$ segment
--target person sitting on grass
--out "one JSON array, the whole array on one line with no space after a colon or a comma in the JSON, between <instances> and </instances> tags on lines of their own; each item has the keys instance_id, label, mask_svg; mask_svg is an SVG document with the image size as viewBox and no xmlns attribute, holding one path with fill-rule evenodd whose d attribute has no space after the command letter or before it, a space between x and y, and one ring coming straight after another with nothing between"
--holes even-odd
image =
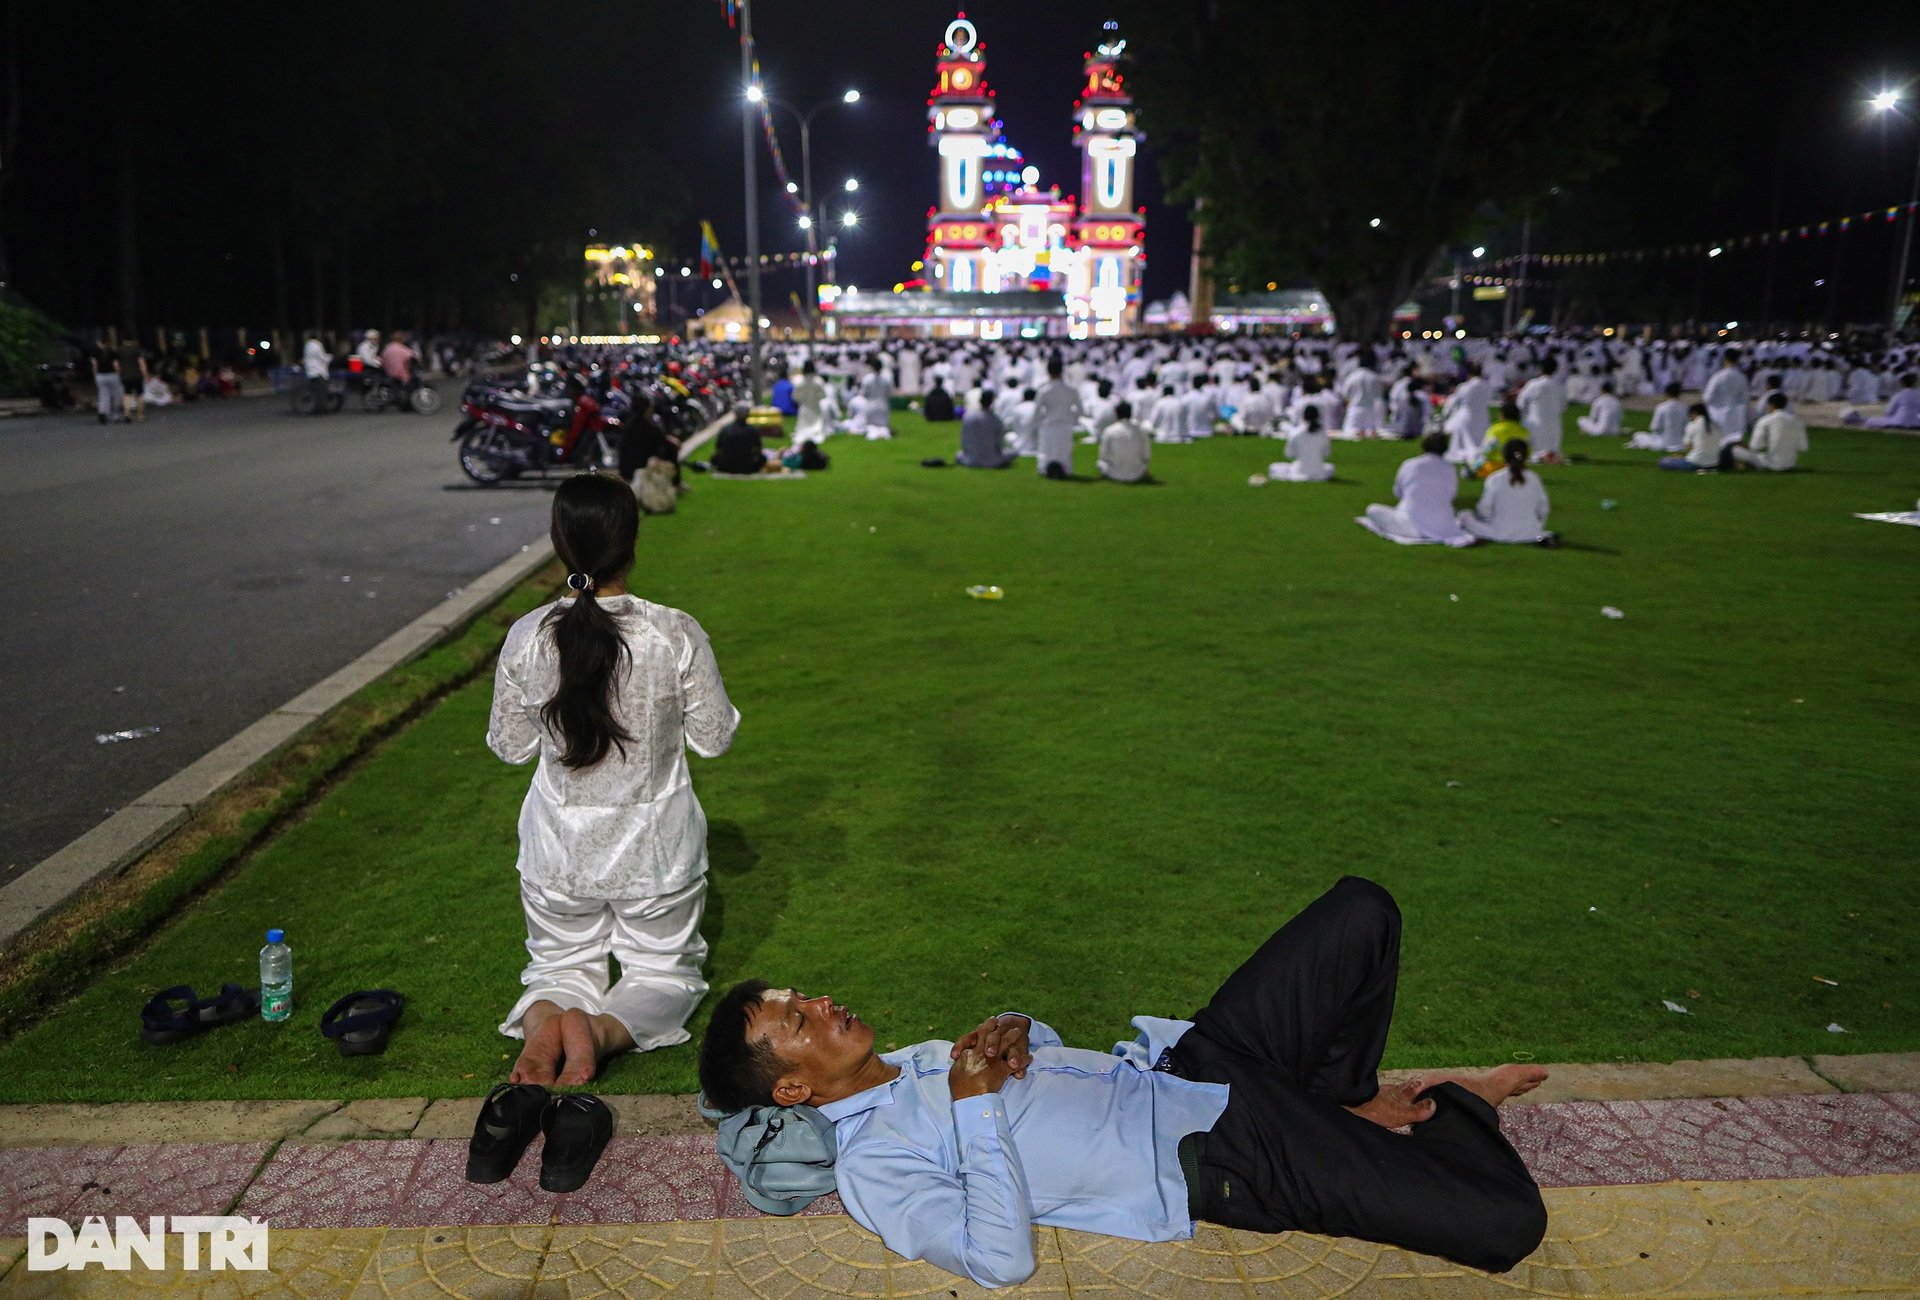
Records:
<instances>
[{"instance_id":1,"label":"person sitting on grass","mask_svg":"<svg viewBox=\"0 0 1920 1300\"><path fill-rule=\"evenodd\" d=\"M1114 407L1115 419L1100 431L1097 461L1098 472L1107 479L1126 483L1136 483L1148 478L1152 443L1151 430L1133 419L1133 409L1130 402L1121 399Z\"/></svg>"},{"instance_id":2,"label":"person sitting on grass","mask_svg":"<svg viewBox=\"0 0 1920 1300\"><path fill-rule=\"evenodd\" d=\"M1422 439L1423 453L1402 463L1394 482L1397 505L1372 504L1354 521L1378 535L1401 544L1439 543L1457 547L1472 546L1475 537L1462 529L1454 513L1453 502L1457 480L1456 468L1444 459L1450 440L1447 434L1435 432Z\"/></svg>"},{"instance_id":3,"label":"person sitting on grass","mask_svg":"<svg viewBox=\"0 0 1920 1300\"><path fill-rule=\"evenodd\" d=\"M734 419L719 431L715 440L715 449L710 463L713 472L737 475L761 474L767 467L767 457L759 431L749 423L750 407L744 402L734 406Z\"/></svg>"},{"instance_id":4,"label":"person sitting on grass","mask_svg":"<svg viewBox=\"0 0 1920 1300\"><path fill-rule=\"evenodd\" d=\"M1007 434L1005 425L993 408L995 395L992 389L983 389L961 423L961 445L955 459L957 465L973 468L1002 469L1010 466L1015 458L1006 445Z\"/></svg>"},{"instance_id":5,"label":"person sitting on grass","mask_svg":"<svg viewBox=\"0 0 1920 1300\"><path fill-rule=\"evenodd\" d=\"M1628 449L1664 451L1670 454L1683 451L1687 418L1687 408L1680 400L1682 389L1678 381L1667 383L1664 398L1651 413L1649 430L1634 435L1627 444Z\"/></svg>"},{"instance_id":6,"label":"person sitting on grass","mask_svg":"<svg viewBox=\"0 0 1920 1300\"><path fill-rule=\"evenodd\" d=\"M1731 455L1724 448L1724 439L1719 425L1710 416L1708 407L1702 402L1695 402L1689 408L1681 455L1664 457L1659 462L1659 469L1683 472L1713 472L1721 467L1723 460L1731 464Z\"/></svg>"},{"instance_id":7,"label":"person sitting on grass","mask_svg":"<svg viewBox=\"0 0 1920 1300\"><path fill-rule=\"evenodd\" d=\"M1865 420L1865 426L1873 428L1920 429L1920 387L1916 387L1916 375L1910 372L1901 376L1898 389L1894 394L1882 415Z\"/></svg>"},{"instance_id":8,"label":"person sitting on grass","mask_svg":"<svg viewBox=\"0 0 1920 1300\"><path fill-rule=\"evenodd\" d=\"M1547 1079L1541 1067L1514 1064L1475 1074L1439 1073L1384 1089L1376 1077L1395 1002L1402 917L1389 892L1370 881L1348 876L1273 934L1188 1021L1138 1016L1139 1039L1107 1054L1067 1047L1049 1026L1024 1014L996 1015L954 1042L935 1040L876 1054L874 1028L837 1002L753 979L735 986L716 1005L701 1049L700 1078L707 1102L725 1111L810 1104L835 1125L837 1190L849 1214L904 1258L923 1259L989 1287L1019 1284L1035 1272L1034 1224L1154 1241L1190 1238L1196 1220L1258 1232L1304 1231L1365 1238L1496 1272L1512 1269L1543 1240L1548 1216L1536 1183L1501 1131L1496 1107Z\"/></svg>"},{"instance_id":9,"label":"person sitting on grass","mask_svg":"<svg viewBox=\"0 0 1920 1300\"><path fill-rule=\"evenodd\" d=\"M1622 432L1623 410L1621 402L1615 394L1614 386L1611 381L1601 384L1599 393L1593 401L1588 413L1577 418L1576 423L1580 430L1589 436L1617 436Z\"/></svg>"},{"instance_id":10,"label":"person sitting on grass","mask_svg":"<svg viewBox=\"0 0 1920 1300\"><path fill-rule=\"evenodd\" d=\"M1301 408L1301 423L1287 434L1285 446L1288 460L1274 462L1269 466L1268 475L1272 481L1307 482L1326 482L1334 478L1335 466L1326 459L1330 448L1330 437L1321 426L1320 407L1309 405Z\"/></svg>"},{"instance_id":11,"label":"person sitting on grass","mask_svg":"<svg viewBox=\"0 0 1920 1300\"><path fill-rule=\"evenodd\" d=\"M1784 392L1776 390L1768 395L1766 412L1756 424L1746 445L1733 444L1727 449L1736 464L1774 472L1787 472L1794 469L1800 456L1809 448L1806 425L1798 415L1787 409L1788 400Z\"/></svg>"},{"instance_id":12,"label":"person sitting on grass","mask_svg":"<svg viewBox=\"0 0 1920 1300\"><path fill-rule=\"evenodd\" d=\"M707 948L699 930L706 892L705 818L691 787L685 750L710 758L726 753L738 725L707 636L691 615L634 596L626 584L634 561L639 509L633 492L616 476L588 473L566 480L553 496L551 535L574 595L531 611L509 629L498 663L486 744L503 761L539 764L519 816L518 878L527 929L524 991L499 1028L525 1043L509 1077L512 1083L586 1084L607 1054L670 1046L689 1039L683 1025L709 988L701 971ZM609 957L619 962L620 979L609 987Z\"/></svg>"},{"instance_id":13,"label":"person sitting on grass","mask_svg":"<svg viewBox=\"0 0 1920 1300\"><path fill-rule=\"evenodd\" d=\"M1486 479L1480 500L1474 507L1460 512L1457 519L1462 528L1482 541L1558 546L1558 535L1543 529L1549 513L1548 496L1538 473L1527 469L1530 447L1524 439L1512 438L1503 445L1504 468Z\"/></svg>"}]
</instances>

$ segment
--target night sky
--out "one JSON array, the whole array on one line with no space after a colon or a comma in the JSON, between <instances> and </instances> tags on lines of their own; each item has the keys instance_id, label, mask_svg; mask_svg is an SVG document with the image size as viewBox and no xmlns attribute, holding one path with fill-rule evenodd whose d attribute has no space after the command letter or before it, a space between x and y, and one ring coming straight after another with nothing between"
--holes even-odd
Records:
<instances>
[{"instance_id":1,"label":"night sky","mask_svg":"<svg viewBox=\"0 0 1920 1300\"><path fill-rule=\"evenodd\" d=\"M457 325L527 319L509 278L588 240L649 240L676 259L697 255L699 218L711 219L730 257L743 254L739 49L717 0L570 0L533 9L496 0L415 0L403 8L319 13L219 0L151 16L85 0L64 7L7 5L1 35L21 74L17 141L0 162L0 220L10 288L75 328L106 324L118 314L116 151L131 149L139 176L140 315L144 323L307 322L317 301L326 323ZM1913 119L1866 121L1863 97L1885 84L1910 86L1909 111L1920 107L1920 26L1909 3L1874 0L1839 7L1678 7L1679 34L1659 73L1668 98L1611 172L1569 186L1536 211L1534 251L1635 247L1740 235L1905 202L1920 134ZM753 23L768 91L805 109L858 87L861 103L826 107L814 118L815 174L830 226L847 204L840 184L858 176L860 225L841 240L841 280L879 289L911 276L937 186L924 120L935 50L955 8L925 0L756 0ZM979 29L1007 135L1064 195L1079 189L1069 121L1083 56L1114 7L1104 0L975 0L966 10ZM1871 318L1883 311L1895 238L1883 223L1850 236L1723 258L1667 300L1727 315L1756 311L1767 274L1777 315ZM1163 205L1155 160L1165 132L1148 117L1136 198L1148 208L1148 301L1185 289L1190 232L1181 209ZM805 244L758 148L762 251L793 252ZM1625 283L1591 272L1561 278L1589 318L1630 300ZM1518 208L1500 199L1465 241L1517 252ZM555 199L584 156L602 175L597 194ZM1327 50L1334 78L1367 76L1366 50ZM774 307L804 285L797 269L768 275L765 300ZM1288 35L1284 4L1270 30L1249 34L1248 57ZM795 123L776 112L784 150L797 179L801 155ZM531 213L547 221L539 237L508 249ZM1579 94L1581 69L1567 68L1567 94ZM1376 0L1389 40L1393 2ZM1525 50L1494 49L1488 59L1524 59ZM1248 105L1248 113L1287 113L1289 105Z\"/></svg>"}]
</instances>

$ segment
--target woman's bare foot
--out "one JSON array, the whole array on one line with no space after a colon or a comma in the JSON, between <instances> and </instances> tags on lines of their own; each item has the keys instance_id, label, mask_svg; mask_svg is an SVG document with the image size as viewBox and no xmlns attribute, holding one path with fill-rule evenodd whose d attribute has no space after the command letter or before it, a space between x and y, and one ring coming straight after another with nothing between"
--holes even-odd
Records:
<instances>
[{"instance_id":1,"label":"woman's bare foot","mask_svg":"<svg viewBox=\"0 0 1920 1300\"><path fill-rule=\"evenodd\" d=\"M1434 1100L1420 1098L1420 1093L1430 1085L1424 1080L1416 1079L1399 1084L1380 1088L1374 1098L1359 1106L1346 1108L1359 1116L1387 1128L1405 1127L1431 1118L1436 1108Z\"/></svg>"},{"instance_id":2,"label":"woman's bare foot","mask_svg":"<svg viewBox=\"0 0 1920 1300\"><path fill-rule=\"evenodd\" d=\"M1550 1076L1544 1067L1527 1064L1511 1064L1480 1072L1442 1074L1429 1077L1427 1087L1443 1082L1454 1082L1497 1108L1510 1097L1533 1091Z\"/></svg>"},{"instance_id":3,"label":"woman's bare foot","mask_svg":"<svg viewBox=\"0 0 1920 1300\"><path fill-rule=\"evenodd\" d=\"M589 1017L584 1011L577 1008L567 1008L557 1019L563 1047L564 1062L555 1082L564 1086L584 1084L592 1080L597 1070L598 1054Z\"/></svg>"},{"instance_id":4,"label":"woman's bare foot","mask_svg":"<svg viewBox=\"0 0 1920 1300\"><path fill-rule=\"evenodd\" d=\"M525 1038L523 1050L510 1073L510 1083L554 1084L563 1052L561 1012L557 1005L546 1001L537 1001L528 1008L522 1021Z\"/></svg>"},{"instance_id":5,"label":"woman's bare foot","mask_svg":"<svg viewBox=\"0 0 1920 1300\"><path fill-rule=\"evenodd\" d=\"M563 1046L564 1064L556 1080L557 1084L570 1086L588 1083L595 1077L599 1061L607 1056L631 1049L634 1045L630 1032L618 1019L606 1013L590 1015L579 1009L568 1009L555 1019Z\"/></svg>"}]
</instances>

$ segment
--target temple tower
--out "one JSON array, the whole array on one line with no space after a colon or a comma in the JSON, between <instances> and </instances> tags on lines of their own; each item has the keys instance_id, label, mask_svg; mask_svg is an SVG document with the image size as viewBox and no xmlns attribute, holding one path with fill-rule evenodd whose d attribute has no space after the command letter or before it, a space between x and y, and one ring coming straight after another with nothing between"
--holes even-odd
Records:
<instances>
[{"instance_id":1,"label":"temple tower","mask_svg":"<svg viewBox=\"0 0 1920 1300\"><path fill-rule=\"evenodd\" d=\"M1085 320L1094 335L1131 334L1137 327L1140 311L1140 283L1144 265L1144 219L1134 204L1135 163L1140 135L1121 66L1127 49L1114 21L1105 23L1099 41L1085 59L1082 91L1075 105L1074 140L1084 159L1075 232L1076 242L1084 252L1067 287L1069 304L1084 304Z\"/></svg>"},{"instance_id":2,"label":"temple tower","mask_svg":"<svg viewBox=\"0 0 1920 1300\"><path fill-rule=\"evenodd\" d=\"M993 228L982 216L990 199L985 174L998 133L994 118L993 94L985 79L984 45L963 12L949 24L937 52L937 84L928 101L929 137L940 158L939 200L928 221L928 277L935 289L966 292L986 290L992 277L988 260Z\"/></svg>"}]
</instances>

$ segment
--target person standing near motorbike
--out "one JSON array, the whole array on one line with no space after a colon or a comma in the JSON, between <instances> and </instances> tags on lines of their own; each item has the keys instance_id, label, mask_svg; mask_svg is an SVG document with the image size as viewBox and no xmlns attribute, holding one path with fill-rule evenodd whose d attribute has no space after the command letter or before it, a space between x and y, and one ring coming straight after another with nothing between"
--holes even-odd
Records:
<instances>
[{"instance_id":1,"label":"person standing near motorbike","mask_svg":"<svg viewBox=\"0 0 1920 1300\"><path fill-rule=\"evenodd\" d=\"M302 365L311 396L312 406L311 415L322 416L328 409L331 394L329 381L332 358L316 333L308 336L304 345Z\"/></svg>"},{"instance_id":2,"label":"person standing near motorbike","mask_svg":"<svg viewBox=\"0 0 1920 1300\"><path fill-rule=\"evenodd\" d=\"M413 367L419 358L418 352L412 347L404 330L396 330L391 339L379 354L380 366L390 382L404 394L410 394L414 385Z\"/></svg>"}]
</instances>

